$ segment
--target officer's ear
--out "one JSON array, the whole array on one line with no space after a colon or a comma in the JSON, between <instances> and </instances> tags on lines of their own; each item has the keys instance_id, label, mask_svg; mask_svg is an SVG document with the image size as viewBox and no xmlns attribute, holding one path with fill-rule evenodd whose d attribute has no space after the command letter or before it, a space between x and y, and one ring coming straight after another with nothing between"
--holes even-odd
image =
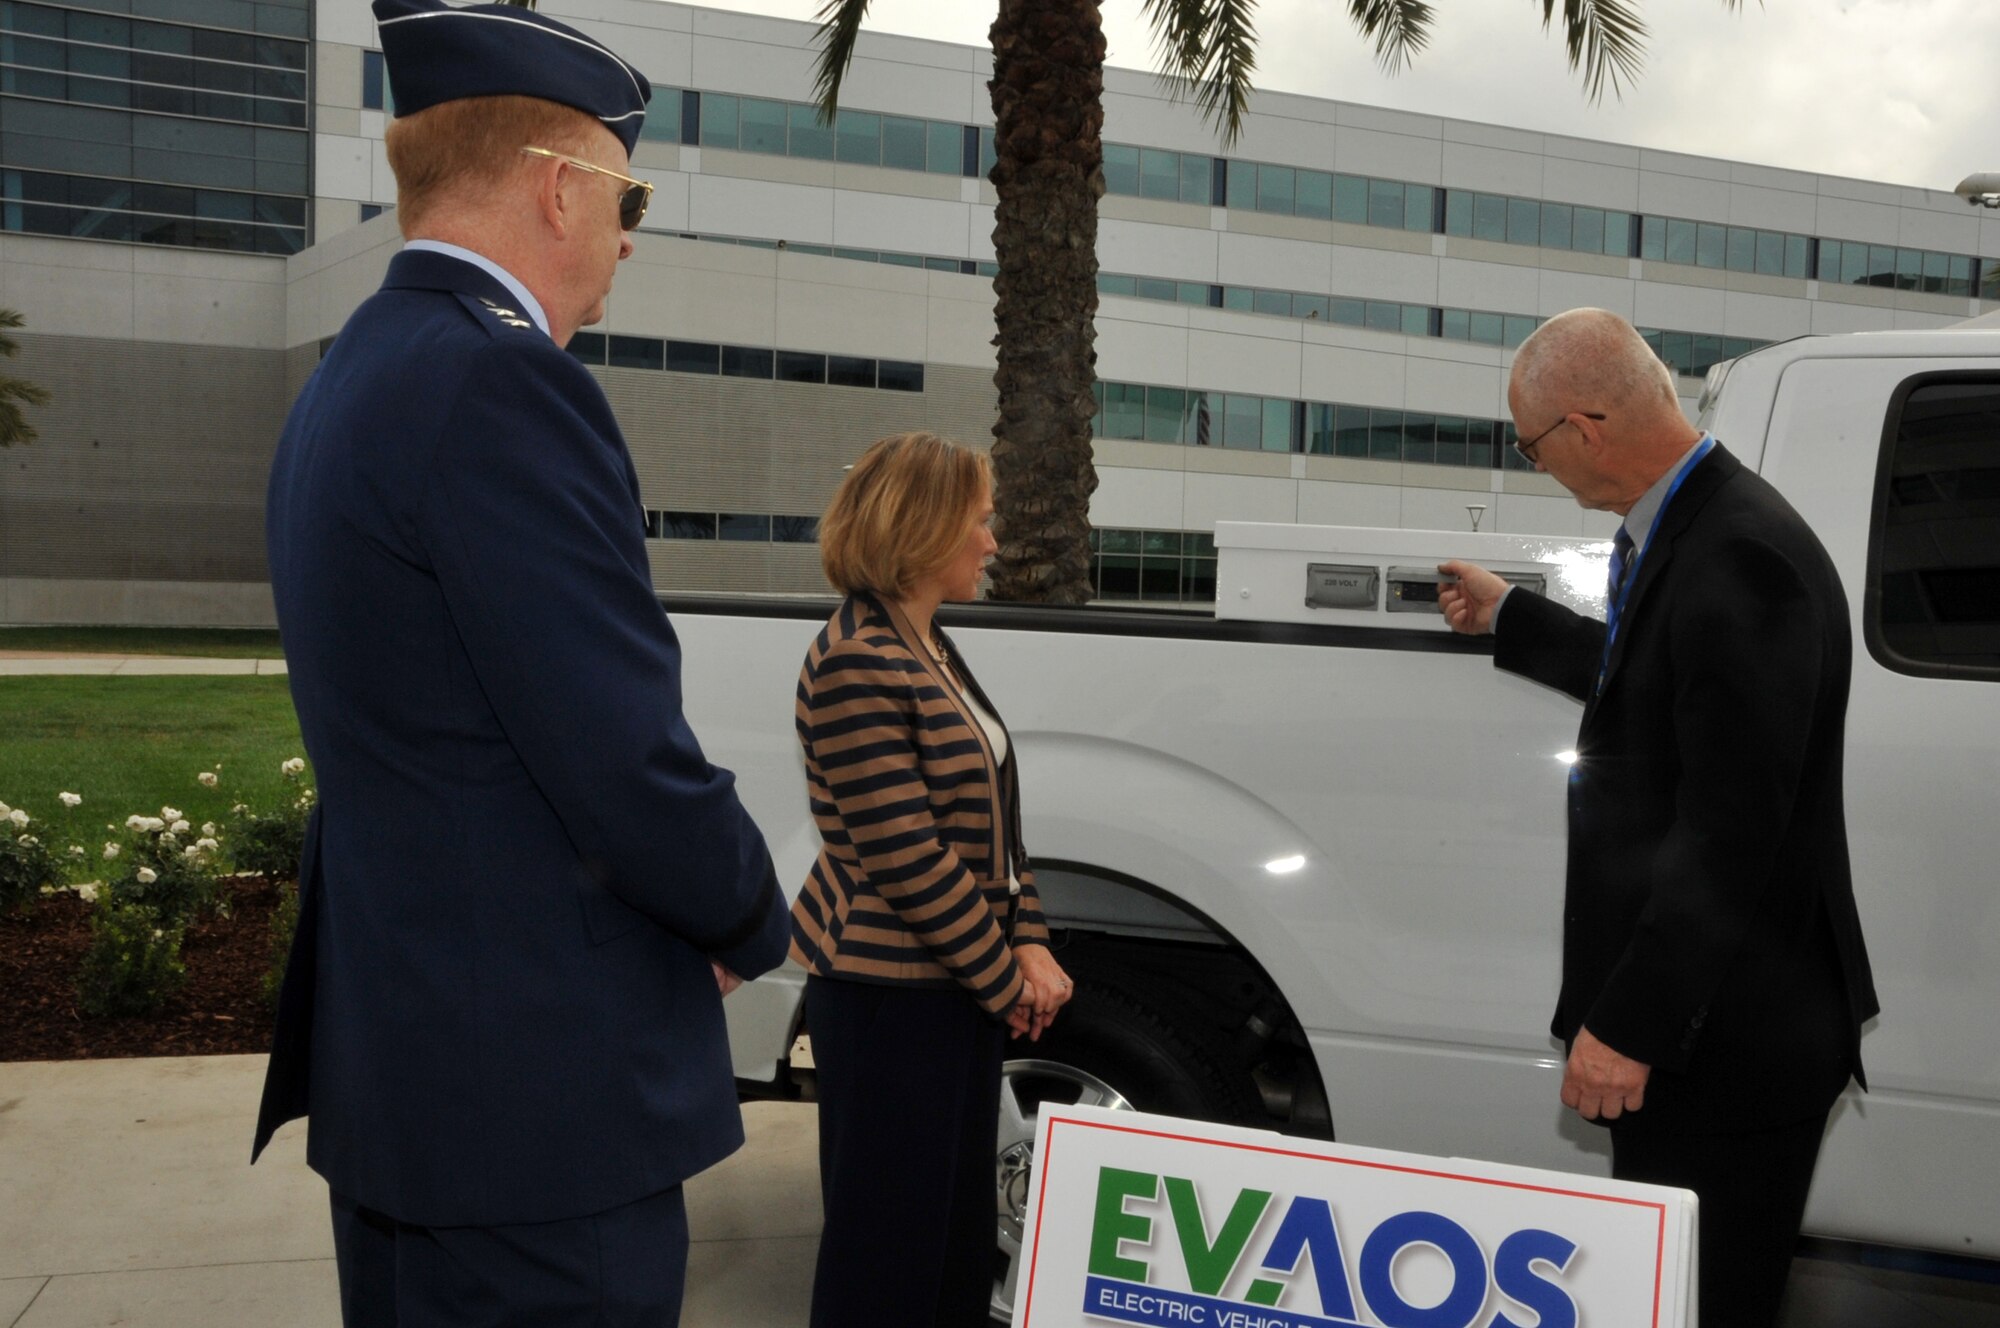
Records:
<instances>
[{"instance_id":1,"label":"officer's ear","mask_svg":"<svg viewBox=\"0 0 2000 1328\"><path fill-rule=\"evenodd\" d=\"M582 174L560 159L542 158L532 160L530 168L535 209L542 223L559 238L566 237L572 204L571 181Z\"/></svg>"}]
</instances>

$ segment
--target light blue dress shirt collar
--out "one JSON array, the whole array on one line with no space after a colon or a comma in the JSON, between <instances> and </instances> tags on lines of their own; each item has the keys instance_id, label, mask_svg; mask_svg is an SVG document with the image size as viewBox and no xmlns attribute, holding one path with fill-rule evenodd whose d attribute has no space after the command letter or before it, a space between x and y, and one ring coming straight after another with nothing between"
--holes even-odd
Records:
<instances>
[{"instance_id":1,"label":"light blue dress shirt collar","mask_svg":"<svg viewBox=\"0 0 2000 1328\"><path fill-rule=\"evenodd\" d=\"M1702 445L1710 436L1704 432L1675 463L1649 488L1626 514L1623 525L1634 546L1634 557L1643 552L1665 499L1680 475L1702 451Z\"/></svg>"},{"instance_id":2,"label":"light blue dress shirt collar","mask_svg":"<svg viewBox=\"0 0 2000 1328\"><path fill-rule=\"evenodd\" d=\"M422 239L406 242L405 249L440 253L469 263L484 271L502 284L519 303L521 308L546 335L552 335L542 306L520 281L494 261L470 249L443 241Z\"/></svg>"}]
</instances>

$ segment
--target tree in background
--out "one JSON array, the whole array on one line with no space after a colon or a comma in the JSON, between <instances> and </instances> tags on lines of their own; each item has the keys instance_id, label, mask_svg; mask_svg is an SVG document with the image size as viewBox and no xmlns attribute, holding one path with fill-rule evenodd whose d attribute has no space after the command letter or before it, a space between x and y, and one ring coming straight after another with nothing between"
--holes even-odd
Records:
<instances>
[{"instance_id":1,"label":"tree in background","mask_svg":"<svg viewBox=\"0 0 2000 1328\"><path fill-rule=\"evenodd\" d=\"M998 195L994 233L998 415L994 430L998 555L990 571L994 599L1078 604L1090 598L1088 505L1096 481L1091 445L1095 351L1097 200L1103 193L1102 154L1104 34L1097 0L1001 0L991 30L996 163L990 177ZM1236 140L1252 87L1256 39L1253 0L1141 0L1159 48L1162 80L1191 99L1228 145ZM1615 95L1639 73L1646 32L1634 0L1560 0L1567 57L1594 102L1609 88ZM1386 70L1402 69L1427 45L1434 11L1424 0L1346 0L1350 16ZM823 121L831 125L869 0L826 0L818 13L821 47L815 84ZM1545 31L1555 22L1558 0L1540 0Z\"/></svg>"},{"instance_id":2,"label":"tree in background","mask_svg":"<svg viewBox=\"0 0 2000 1328\"><path fill-rule=\"evenodd\" d=\"M0 447L33 443L39 433L26 417L25 407L45 405L51 397L47 390L27 380L0 372ZM24 324L23 315L11 309L0 309L0 329L20 329ZM0 355L12 359L19 351L19 342L0 330Z\"/></svg>"}]
</instances>

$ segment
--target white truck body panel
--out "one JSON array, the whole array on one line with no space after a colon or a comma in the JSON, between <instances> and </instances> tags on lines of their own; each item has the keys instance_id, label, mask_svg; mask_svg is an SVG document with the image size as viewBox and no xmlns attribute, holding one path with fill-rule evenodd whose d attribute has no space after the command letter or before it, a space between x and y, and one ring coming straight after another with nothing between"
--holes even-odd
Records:
<instances>
[{"instance_id":1,"label":"white truck body panel","mask_svg":"<svg viewBox=\"0 0 2000 1328\"><path fill-rule=\"evenodd\" d=\"M1439 630L1426 614L1305 607L1307 564L1419 566L1458 556L1549 576L1551 592L1578 605L1602 598L1604 542L1461 533L1231 525L1219 528L1218 618L1385 628L1378 646L1349 631L1334 642L1101 634L1089 630L952 629L1020 748L1027 849L1038 860L1132 877L1197 913L1271 976L1312 1046L1340 1140L1364 1145L1591 1172L1608 1167L1608 1140L1557 1103L1562 1048L1546 1032L1556 993L1564 863L1564 768L1581 712L1571 699L1494 668L1487 654L1409 647L1410 629ZM1736 363L1708 423L1797 506L1831 551L1850 596L1857 641L1848 730L1847 792L1856 894L1884 1011L1862 1040L1872 1092L1850 1091L1836 1109L1807 1216L1808 1232L2000 1257L2000 747L2000 681L1913 677L1884 668L1861 639L1869 533L1886 404L1912 373L1965 368L2000 376L2000 331L1866 334L1782 343ZM792 718L797 670L818 622L754 616L734 600L728 613L679 613L688 714L714 761L733 769L793 891L817 850ZM800 978L787 970L730 1000L738 1075L771 1080L791 1038ZM1296 854L1306 866L1281 876L1265 866ZM1063 921L1063 891L1050 889L1050 913Z\"/></svg>"}]
</instances>

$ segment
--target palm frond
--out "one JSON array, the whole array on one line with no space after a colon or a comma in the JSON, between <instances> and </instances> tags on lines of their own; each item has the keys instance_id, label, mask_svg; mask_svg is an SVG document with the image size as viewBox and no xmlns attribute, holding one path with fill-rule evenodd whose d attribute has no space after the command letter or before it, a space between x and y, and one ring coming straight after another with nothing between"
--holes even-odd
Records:
<instances>
[{"instance_id":1,"label":"palm frond","mask_svg":"<svg viewBox=\"0 0 2000 1328\"><path fill-rule=\"evenodd\" d=\"M815 66L814 95L822 122L831 126L837 113L840 89L852 59L862 23L869 6L869 0L825 0L816 17L819 23L817 36L821 49Z\"/></svg>"},{"instance_id":2,"label":"palm frond","mask_svg":"<svg viewBox=\"0 0 2000 1328\"><path fill-rule=\"evenodd\" d=\"M1205 11L1206 24L1200 68L1192 79L1194 100L1204 117L1218 126L1225 146L1237 140L1252 89L1257 35L1253 19L1256 0L1211 0Z\"/></svg>"},{"instance_id":3,"label":"palm frond","mask_svg":"<svg viewBox=\"0 0 2000 1328\"><path fill-rule=\"evenodd\" d=\"M1433 8L1423 0L1349 0L1350 15L1363 35L1374 39L1376 61L1384 71L1393 74L1408 68L1415 57L1428 46L1433 18Z\"/></svg>"},{"instance_id":4,"label":"palm frond","mask_svg":"<svg viewBox=\"0 0 2000 1328\"><path fill-rule=\"evenodd\" d=\"M1202 0L1145 0L1142 11L1153 31L1163 81L1193 83L1199 78L1204 64L1204 35L1207 29L1206 6Z\"/></svg>"},{"instance_id":5,"label":"palm frond","mask_svg":"<svg viewBox=\"0 0 2000 1328\"><path fill-rule=\"evenodd\" d=\"M1586 95L1592 103L1601 101L1607 82L1614 96L1621 96L1623 85L1636 80L1642 69L1647 28L1635 9L1628 8L1624 0L1563 0L1564 40L1570 69L1583 68ZM1542 0L1545 32L1553 19L1555 0ZM1732 8L1739 0L1723 0Z\"/></svg>"}]
</instances>

